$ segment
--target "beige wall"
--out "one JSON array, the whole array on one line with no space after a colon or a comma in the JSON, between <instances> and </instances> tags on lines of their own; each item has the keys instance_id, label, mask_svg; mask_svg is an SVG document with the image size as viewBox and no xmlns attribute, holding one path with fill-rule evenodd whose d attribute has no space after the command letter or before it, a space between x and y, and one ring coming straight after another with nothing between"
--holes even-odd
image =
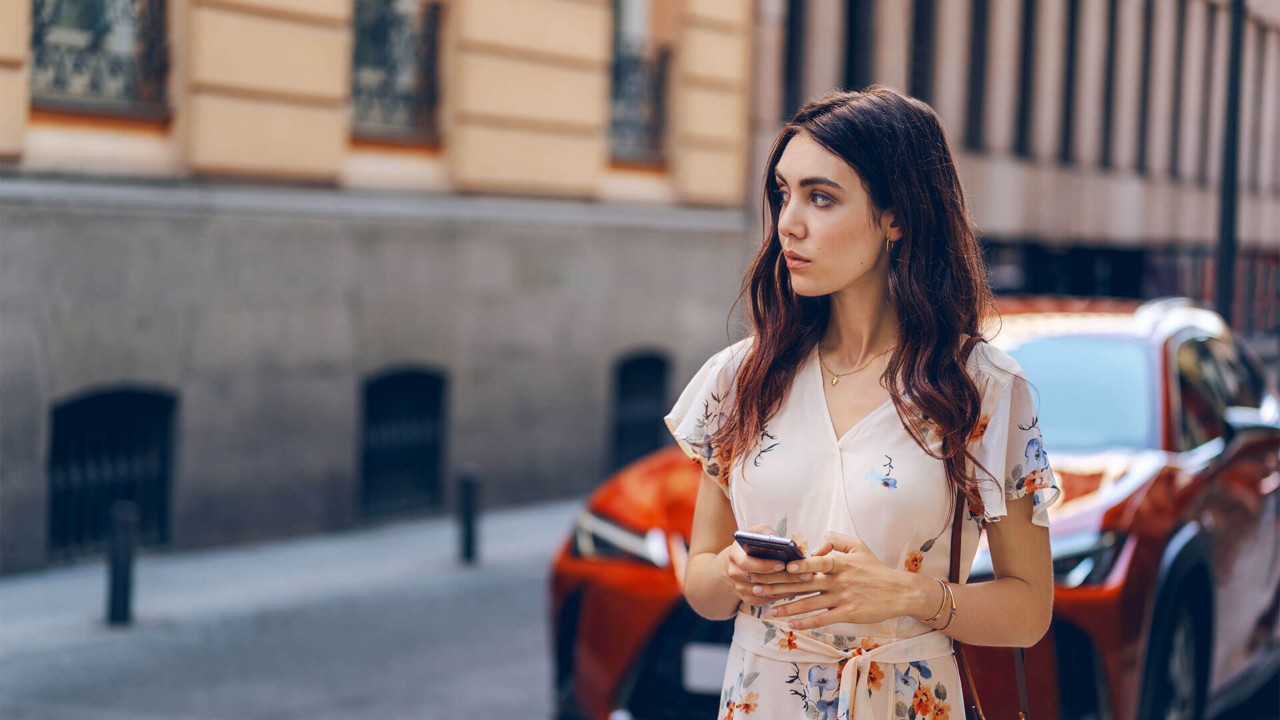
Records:
<instances>
[{"instance_id":1,"label":"beige wall","mask_svg":"<svg viewBox=\"0 0 1280 720\"><path fill-rule=\"evenodd\" d=\"M28 102L28 63L30 31L29 18L31 3L26 0L0 0L0 61L0 158L16 156L20 153L24 140Z\"/></svg>"},{"instance_id":2,"label":"beige wall","mask_svg":"<svg viewBox=\"0 0 1280 720\"><path fill-rule=\"evenodd\" d=\"M139 122L126 118L27 110L28 1L0 0L0 156L29 171L163 177L212 176L334 184L342 187L443 193L471 192L593 199L611 202L735 206L743 203L750 94L751 4L713 0L652 0L649 15L651 40L674 50L667 88L666 164L638 169L610 161L609 132L613 22L612 0L445 0L440 41L439 142L388 141L353 135L350 100L353 0L173 0L169 6L169 118Z\"/></svg>"},{"instance_id":3,"label":"beige wall","mask_svg":"<svg viewBox=\"0 0 1280 720\"><path fill-rule=\"evenodd\" d=\"M748 147L749 82L753 15L751 3L726 3L713 0L686 0L684 19L671 80L670 94L669 157L676 193L683 203L712 205L741 205L745 200L745 182Z\"/></svg>"},{"instance_id":4,"label":"beige wall","mask_svg":"<svg viewBox=\"0 0 1280 720\"><path fill-rule=\"evenodd\" d=\"M193 0L188 22L189 100L190 125L185 154L191 170L198 173L257 175L336 181L350 130L348 99L352 41L350 31L351 3L338 0L305 3L300 0Z\"/></svg>"}]
</instances>

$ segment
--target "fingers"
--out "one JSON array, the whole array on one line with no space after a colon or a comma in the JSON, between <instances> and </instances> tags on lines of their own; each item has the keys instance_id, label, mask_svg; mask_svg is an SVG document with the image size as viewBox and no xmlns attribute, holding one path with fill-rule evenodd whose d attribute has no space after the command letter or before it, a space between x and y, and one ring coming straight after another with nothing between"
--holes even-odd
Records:
<instances>
[{"instance_id":1,"label":"fingers","mask_svg":"<svg viewBox=\"0 0 1280 720\"><path fill-rule=\"evenodd\" d=\"M838 621L833 616L835 612L828 610L809 617L793 620L788 622L788 626L794 630L808 630L825 626Z\"/></svg>"},{"instance_id":2,"label":"fingers","mask_svg":"<svg viewBox=\"0 0 1280 720\"><path fill-rule=\"evenodd\" d=\"M828 574L834 571L835 567L835 560L834 556L816 556L797 561L793 561L787 565L787 572L792 575L811 575L815 573L823 573Z\"/></svg>"},{"instance_id":3,"label":"fingers","mask_svg":"<svg viewBox=\"0 0 1280 720\"><path fill-rule=\"evenodd\" d=\"M770 614L774 617L783 618L799 615L818 610L829 610L835 607L836 601L831 593L823 593L811 597L775 606ZM791 628L798 628L797 622L801 622L805 619L791 622Z\"/></svg>"},{"instance_id":4,"label":"fingers","mask_svg":"<svg viewBox=\"0 0 1280 720\"><path fill-rule=\"evenodd\" d=\"M807 582L784 582L772 584L757 583L752 591L762 596L773 599L801 595L820 591L827 588L827 583L815 581ZM787 580L793 579L797 576L790 576Z\"/></svg>"},{"instance_id":5,"label":"fingers","mask_svg":"<svg viewBox=\"0 0 1280 720\"><path fill-rule=\"evenodd\" d=\"M749 532L772 535L777 535L777 534L773 527L767 524L759 524L753 525L746 529Z\"/></svg>"}]
</instances>

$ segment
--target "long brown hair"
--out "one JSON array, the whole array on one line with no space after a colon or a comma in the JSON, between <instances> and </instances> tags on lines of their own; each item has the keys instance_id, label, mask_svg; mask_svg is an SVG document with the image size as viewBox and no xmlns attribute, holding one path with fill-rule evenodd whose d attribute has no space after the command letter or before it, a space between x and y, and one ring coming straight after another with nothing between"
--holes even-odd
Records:
<instances>
[{"instance_id":1,"label":"long brown hair","mask_svg":"<svg viewBox=\"0 0 1280 720\"><path fill-rule=\"evenodd\" d=\"M899 341L880 380L912 438L933 458L924 434L927 421L940 433L948 486L965 494L972 513L985 513L976 480L965 475L965 458L981 467L966 445L979 420L980 394L958 355L966 335L980 335L980 324L995 308L979 243L947 139L936 113L927 104L878 84L861 91L832 91L803 105L782 129L771 150L764 176L765 225L763 242L745 275L739 299L747 295L754 338L736 377L736 395L726 419L710 441L726 468L761 440L766 423L778 409L799 368L823 335L830 317L830 296L802 297L793 291L778 237L780 199L771 178L789 140L801 131L850 165L863 180L877 224L885 210L893 211L904 233L891 247L887 292L899 318Z\"/></svg>"}]
</instances>

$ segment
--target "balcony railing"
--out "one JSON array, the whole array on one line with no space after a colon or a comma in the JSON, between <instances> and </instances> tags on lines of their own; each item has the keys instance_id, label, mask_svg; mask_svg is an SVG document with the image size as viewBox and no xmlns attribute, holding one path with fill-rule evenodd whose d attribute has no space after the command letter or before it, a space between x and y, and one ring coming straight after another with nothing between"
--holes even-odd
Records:
<instances>
[{"instance_id":1,"label":"balcony railing","mask_svg":"<svg viewBox=\"0 0 1280 720\"><path fill-rule=\"evenodd\" d=\"M666 122L666 110L665 95L670 55L669 48L661 47L649 54L641 48L623 43L617 46L613 62L610 142L612 159L616 162L640 165L661 166L665 163L664 142Z\"/></svg>"},{"instance_id":2,"label":"balcony railing","mask_svg":"<svg viewBox=\"0 0 1280 720\"><path fill-rule=\"evenodd\" d=\"M164 0L34 0L32 18L32 59L31 80L33 104L39 107L97 110L147 116L167 116L166 87L169 64Z\"/></svg>"},{"instance_id":3,"label":"balcony railing","mask_svg":"<svg viewBox=\"0 0 1280 720\"><path fill-rule=\"evenodd\" d=\"M439 99L438 50L442 6L440 2L421 3L417 0L356 0L354 21L355 41L352 74L352 97L355 133L360 136L434 143L438 140L437 108Z\"/></svg>"}]
</instances>

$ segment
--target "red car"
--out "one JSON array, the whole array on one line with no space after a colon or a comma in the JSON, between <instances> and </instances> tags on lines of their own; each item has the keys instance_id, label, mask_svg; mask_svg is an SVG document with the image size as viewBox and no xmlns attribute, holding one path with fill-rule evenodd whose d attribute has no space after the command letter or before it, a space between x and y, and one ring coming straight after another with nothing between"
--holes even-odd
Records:
<instances>
[{"instance_id":1,"label":"red car","mask_svg":"<svg viewBox=\"0 0 1280 720\"><path fill-rule=\"evenodd\" d=\"M1052 629L1026 653L1032 712L1037 719L1106 718L1121 720L1209 717L1251 695L1280 670L1280 397L1253 354L1233 338L1219 315L1180 299L1131 301L1044 297L1001 300L1002 323L985 334L1021 364L1039 395L1040 423L1063 497L1051 510L1055 601ZM733 623L698 617L683 599L681 589L699 474L698 466L672 445L631 464L595 491L553 564L552 610L558 718L708 719L717 717L720 687ZM971 647L970 659L988 717L1016 717L1017 703L1008 648ZM991 566L983 540L968 582L990 580Z\"/></svg>"}]
</instances>

